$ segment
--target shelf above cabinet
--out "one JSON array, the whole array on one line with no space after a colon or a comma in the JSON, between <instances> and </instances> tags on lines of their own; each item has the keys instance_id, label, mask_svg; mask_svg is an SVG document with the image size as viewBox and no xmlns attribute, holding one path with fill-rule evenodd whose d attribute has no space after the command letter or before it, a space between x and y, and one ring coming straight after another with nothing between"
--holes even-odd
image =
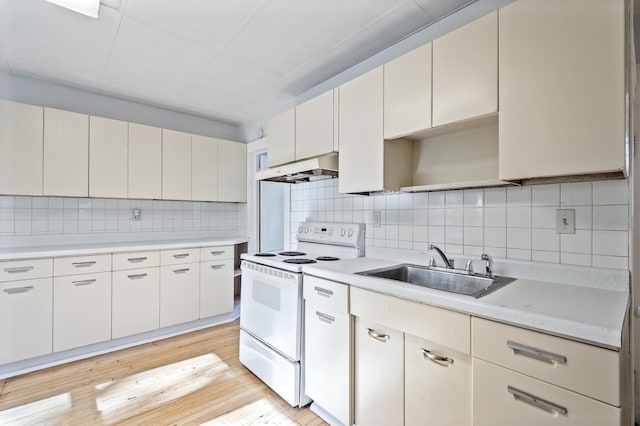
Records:
<instances>
[{"instance_id":1,"label":"shelf above cabinet","mask_svg":"<svg viewBox=\"0 0 640 426\"><path fill-rule=\"evenodd\" d=\"M466 189L486 187L515 186L519 186L519 183L513 182L489 179L489 180L466 181L437 184L419 185L399 188L401 192L426 192L441 191L457 189Z\"/></svg>"}]
</instances>

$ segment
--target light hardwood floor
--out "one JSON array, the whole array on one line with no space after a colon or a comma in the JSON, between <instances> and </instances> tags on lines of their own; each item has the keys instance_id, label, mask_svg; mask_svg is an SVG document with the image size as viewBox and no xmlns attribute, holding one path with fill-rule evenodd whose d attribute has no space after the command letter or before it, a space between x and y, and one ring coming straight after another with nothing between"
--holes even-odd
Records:
<instances>
[{"instance_id":1,"label":"light hardwood floor","mask_svg":"<svg viewBox=\"0 0 640 426\"><path fill-rule=\"evenodd\" d=\"M75 362L0 381L0 425L85 425L89 424L170 425L212 424L239 425L322 425L326 424L308 409L294 409L246 369L238 360L239 321Z\"/></svg>"}]
</instances>

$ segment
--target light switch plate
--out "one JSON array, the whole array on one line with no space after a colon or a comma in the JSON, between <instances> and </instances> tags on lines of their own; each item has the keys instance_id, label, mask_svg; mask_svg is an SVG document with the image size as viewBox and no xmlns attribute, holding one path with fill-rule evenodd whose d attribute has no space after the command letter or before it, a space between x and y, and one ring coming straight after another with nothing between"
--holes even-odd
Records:
<instances>
[{"instance_id":1,"label":"light switch plate","mask_svg":"<svg viewBox=\"0 0 640 426\"><path fill-rule=\"evenodd\" d=\"M372 218L373 226L376 227L381 227L381 211L377 210L374 210L372 213Z\"/></svg>"},{"instance_id":2,"label":"light switch plate","mask_svg":"<svg viewBox=\"0 0 640 426\"><path fill-rule=\"evenodd\" d=\"M556 209L556 234L575 234L575 209Z\"/></svg>"}]
</instances>

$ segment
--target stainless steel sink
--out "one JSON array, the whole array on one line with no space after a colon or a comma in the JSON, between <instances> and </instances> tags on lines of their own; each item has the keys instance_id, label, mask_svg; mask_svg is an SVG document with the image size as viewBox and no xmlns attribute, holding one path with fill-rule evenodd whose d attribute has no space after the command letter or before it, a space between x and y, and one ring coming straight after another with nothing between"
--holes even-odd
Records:
<instances>
[{"instance_id":1,"label":"stainless steel sink","mask_svg":"<svg viewBox=\"0 0 640 426\"><path fill-rule=\"evenodd\" d=\"M471 296L479 298L488 294L516 280L515 278L499 276L487 277L480 275L470 274L463 271L452 271L442 268L438 268L407 264L402 264L389 267L366 271L356 273L356 274L367 276L389 279L429 288L434 289Z\"/></svg>"}]
</instances>

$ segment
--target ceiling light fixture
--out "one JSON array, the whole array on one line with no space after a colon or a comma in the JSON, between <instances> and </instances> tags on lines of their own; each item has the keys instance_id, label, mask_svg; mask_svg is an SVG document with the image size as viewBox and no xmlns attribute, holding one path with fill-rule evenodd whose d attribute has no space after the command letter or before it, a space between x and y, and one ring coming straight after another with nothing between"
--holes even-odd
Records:
<instances>
[{"instance_id":1,"label":"ceiling light fixture","mask_svg":"<svg viewBox=\"0 0 640 426\"><path fill-rule=\"evenodd\" d=\"M73 11L90 17L98 20L98 13L100 2L100 0L45 0L48 2L65 8Z\"/></svg>"}]
</instances>

